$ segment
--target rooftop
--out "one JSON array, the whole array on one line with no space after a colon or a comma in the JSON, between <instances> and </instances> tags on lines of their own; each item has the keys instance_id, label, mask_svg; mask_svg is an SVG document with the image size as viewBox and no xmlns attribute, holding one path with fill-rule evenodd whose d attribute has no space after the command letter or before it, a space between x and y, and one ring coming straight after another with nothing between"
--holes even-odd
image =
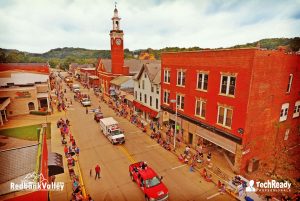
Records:
<instances>
[{"instance_id":1,"label":"rooftop","mask_svg":"<svg viewBox=\"0 0 300 201\"><path fill-rule=\"evenodd\" d=\"M50 68L48 64L46 63L0 63L0 72L11 71L29 72L33 72L43 74L50 74Z\"/></svg>"},{"instance_id":2,"label":"rooftop","mask_svg":"<svg viewBox=\"0 0 300 201\"><path fill-rule=\"evenodd\" d=\"M115 85L119 86L131 79L132 79L132 76L119 76L114 79L110 81L110 83Z\"/></svg>"}]
</instances>

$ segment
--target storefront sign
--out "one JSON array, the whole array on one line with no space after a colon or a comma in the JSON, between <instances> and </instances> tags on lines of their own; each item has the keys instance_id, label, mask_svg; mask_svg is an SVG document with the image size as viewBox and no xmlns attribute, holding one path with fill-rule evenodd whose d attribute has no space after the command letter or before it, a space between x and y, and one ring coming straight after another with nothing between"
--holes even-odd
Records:
<instances>
[{"instance_id":1,"label":"storefront sign","mask_svg":"<svg viewBox=\"0 0 300 201\"><path fill-rule=\"evenodd\" d=\"M31 93L30 95L29 91L24 91L20 92L16 92L16 98L30 98L31 97Z\"/></svg>"}]
</instances>

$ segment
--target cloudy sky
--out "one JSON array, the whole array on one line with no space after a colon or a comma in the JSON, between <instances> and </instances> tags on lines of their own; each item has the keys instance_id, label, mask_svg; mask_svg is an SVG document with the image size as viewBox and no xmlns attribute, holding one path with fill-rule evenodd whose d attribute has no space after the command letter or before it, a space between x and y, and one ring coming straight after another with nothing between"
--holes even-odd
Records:
<instances>
[{"instance_id":1,"label":"cloudy sky","mask_svg":"<svg viewBox=\"0 0 300 201\"><path fill-rule=\"evenodd\" d=\"M121 19L121 26L125 34L125 48L132 50L146 48L162 48L168 46L188 47L197 46L205 48L226 47L255 41L263 38L276 37L293 37L300 36L300 0L117 0L117 6ZM31 52L41 53L57 47L79 47L93 49L109 49L109 32L112 27L111 18L113 14L114 0L0 0L0 47Z\"/></svg>"}]
</instances>

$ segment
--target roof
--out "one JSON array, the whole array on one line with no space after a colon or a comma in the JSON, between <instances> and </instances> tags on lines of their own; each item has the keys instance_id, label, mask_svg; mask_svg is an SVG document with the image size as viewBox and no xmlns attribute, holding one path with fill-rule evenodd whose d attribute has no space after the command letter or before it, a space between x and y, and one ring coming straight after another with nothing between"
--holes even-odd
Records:
<instances>
[{"instance_id":1,"label":"roof","mask_svg":"<svg viewBox=\"0 0 300 201\"><path fill-rule=\"evenodd\" d=\"M110 81L110 83L115 85L119 86L124 83L133 78L131 77L133 76L119 76L114 79Z\"/></svg>"},{"instance_id":2,"label":"roof","mask_svg":"<svg viewBox=\"0 0 300 201\"><path fill-rule=\"evenodd\" d=\"M50 66L47 64L49 63L0 63L0 72L8 71L12 71L29 72L33 72L38 73L45 74L49 75L50 73Z\"/></svg>"},{"instance_id":3,"label":"roof","mask_svg":"<svg viewBox=\"0 0 300 201\"><path fill-rule=\"evenodd\" d=\"M145 60L131 59L127 59L125 60L124 61L124 66L128 66L129 68L129 72L130 74L134 74L139 72L143 64L149 63L154 64L159 64L162 62L159 60ZM105 68L106 72L111 72L111 59L101 59L102 64L104 65L104 70Z\"/></svg>"},{"instance_id":4,"label":"roof","mask_svg":"<svg viewBox=\"0 0 300 201\"><path fill-rule=\"evenodd\" d=\"M0 167L1 168L1 172L0 183L3 183L11 180L18 177L32 172L35 171L37 159L36 155L37 157L38 144L34 144L36 145L32 145L24 147L17 148L6 150L1 151L0 154L0 161L4 162Z\"/></svg>"},{"instance_id":5,"label":"roof","mask_svg":"<svg viewBox=\"0 0 300 201\"><path fill-rule=\"evenodd\" d=\"M106 117L108 118L104 118L100 120L102 122L106 125L111 125L118 124L118 122L112 117Z\"/></svg>"},{"instance_id":6,"label":"roof","mask_svg":"<svg viewBox=\"0 0 300 201\"><path fill-rule=\"evenodd\" d=\"M145 71L145 72L148 76L151 83L155 84L159 84L161 80L161 64L153 63L145 63L141 69L137 75L136 73L135 79L138 80L139 80L143 72Z\"/></svg>"}]
</instances>

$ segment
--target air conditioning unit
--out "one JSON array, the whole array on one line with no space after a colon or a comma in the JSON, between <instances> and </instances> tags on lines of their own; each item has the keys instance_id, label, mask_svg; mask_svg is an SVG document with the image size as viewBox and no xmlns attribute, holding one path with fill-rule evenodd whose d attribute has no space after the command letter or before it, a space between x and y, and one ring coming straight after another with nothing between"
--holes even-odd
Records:
<instances>
[{"instance_id":1,"label":"air conditioning unit","mask_svg":"<svg viewBox=\"0 0 300 201\"><path fill-rule=\"evenodd\" d=\"M248 172L251 173L257 170L259 166L259 159L255 158L253 158L249 161L248 168Z\"/></svg>"}]
</instances>

